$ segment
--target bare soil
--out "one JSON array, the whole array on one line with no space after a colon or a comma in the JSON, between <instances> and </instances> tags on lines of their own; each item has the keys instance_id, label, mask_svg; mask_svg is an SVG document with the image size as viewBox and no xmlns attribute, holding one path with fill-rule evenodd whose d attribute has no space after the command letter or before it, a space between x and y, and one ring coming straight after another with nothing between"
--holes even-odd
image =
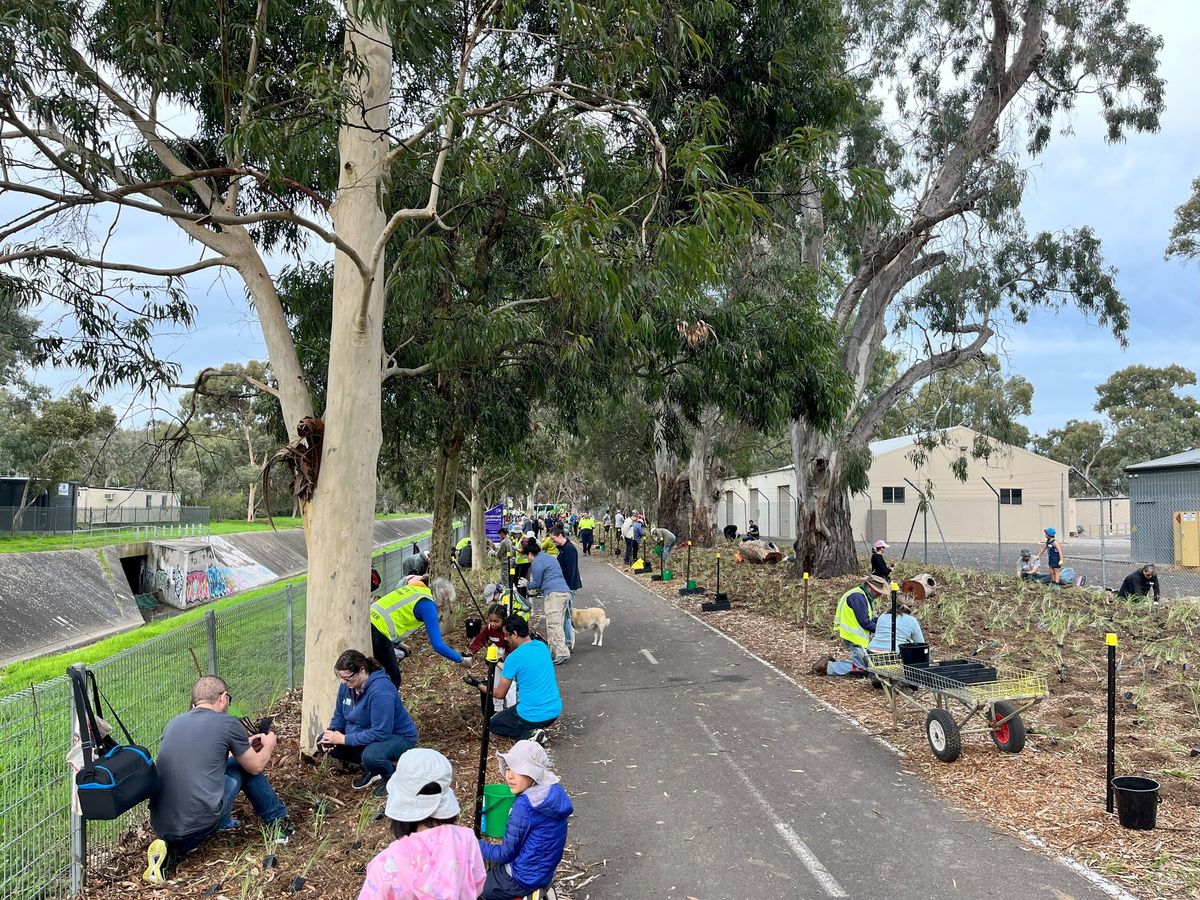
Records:
<instances>
[{"instance_id":1,"label":"bare soil","mask_svg":"<svg viewBox=\"0 0 1200 900\"><path fill-rule=\"evenodd\" d=\"M907 770L925 779L951 805L1092 867L1139 897L1200 897L1200 757L1200 684L1196 669L1200 618L1200 598L1178 599L1155 606L1145 601L1120 600L1108 592L1049 588L1002 576L904 563L892 574L898 581L928 570L938 582L938 594L914 609L936 658L970 657L1034 670L1049 677L1050 697L1023 715L1030 734L1024 752L1014 755L999 752L987 735L963 735L963 755L951 765L935 760L925 737L923 714L903 707L897 729L882 693L864 680L813 675L814 663L843 652L830 630L837 599L860 580L855 577L803 580L794 564L758 565L733 563L736 545L692 550L691 577L715 592L717 553L720 557L720 590L730 595L733 611L704 613L699 603L709 597L679 595L686 578L686 547L677 547L671 558L676 578L665 583L638 576L652 590L730 636L903 752ZM1125 831L1105 809L1105 769L1107 657L1105 633L1119 634L1116 725L1116 773L1154 777L1162 786L1156 831Z\"/></svg>"}]
</instances>

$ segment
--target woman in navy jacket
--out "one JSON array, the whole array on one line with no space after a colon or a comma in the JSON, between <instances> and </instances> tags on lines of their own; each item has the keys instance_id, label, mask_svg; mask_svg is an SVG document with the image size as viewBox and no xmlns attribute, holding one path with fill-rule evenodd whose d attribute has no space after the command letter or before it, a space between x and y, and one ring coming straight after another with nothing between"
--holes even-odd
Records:
<instances>
[{"instance_id":1,"label":"woman in navy jacket","mask_svg":"<svg viewBox=\"0 0 1200 900\"><path fill-rule=\"evenodd\" d=\"M340 655L335 664L335 672L341 682L331 723L319 742L328 749L332 758L362 765L363 771L351 785L356 789L364 789L377 781L389 779L401 754L416 745L418 736L416 727L393 684L377 661L356 650L347 650Z\"/></svg>"}]
</instances>

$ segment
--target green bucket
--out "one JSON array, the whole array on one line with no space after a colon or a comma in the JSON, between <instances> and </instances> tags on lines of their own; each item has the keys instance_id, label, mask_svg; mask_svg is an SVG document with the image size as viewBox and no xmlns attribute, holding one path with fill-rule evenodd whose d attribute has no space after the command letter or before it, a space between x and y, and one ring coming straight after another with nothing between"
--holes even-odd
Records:
<instances>
[{"instance_id":1,"label":"green bucket","mask_svg":"<svg viewBox=\"0 0 1200 900\"><path fill-rule=\"evenodd\" d=\"M661 580L664 581L669 581L673 579L673 573L669 570L663 570Z\"/></svg>"},{"instance_id":2,"label":"green bucket","mask_svg":"<svg viewBox=\"0 0 1200 900\"><path fill-rule=\"evenodd\" d=\"M484 786L484 800L482 812L481 834L498 839L504 838L508 819L515 798L507 784L489 784Z\"/></svg>"}]
</instances>

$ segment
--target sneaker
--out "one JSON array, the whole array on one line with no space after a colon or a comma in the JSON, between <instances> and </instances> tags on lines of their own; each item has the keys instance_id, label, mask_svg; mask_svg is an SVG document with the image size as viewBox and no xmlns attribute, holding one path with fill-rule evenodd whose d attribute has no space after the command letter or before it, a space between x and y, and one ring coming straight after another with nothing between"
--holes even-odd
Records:
<instances>
[{"instance_id":1,"label":"sneaker","mask_svg":"<svg viewBox=\"0 0 1200 900\"><path fill-rule=\"evenodd\" d=\"M294 834L296 829L290 818L285 817L269 823L265 827L267 832L273 836L274 843L281 845L285 845L289 843L290 837Z\"/></svg>"},{"instance_id":2,"label":"sneaker","mask_svg":"<svg viewBox=\"0 0 1200 900\"><path fill-rule=\"evenodd\" d=\"M570 657L569 655L565 656L559 656L553 658L553 664L557 666L569 661Z\"/></svg>"},{"instance_id":3,"label":"sneaker","mask_svg":"<svg viewBox=\"0 0 1200 900\"><path fill-rule=\"evenodd\" d=\"M218 825L218 830L222 832L231 832L241 827L241 820L231 818L225 822Z\"/></svg>"},{"instance_id":4,"label":"sneaker","mask_svg":"<svg viewBox=\"0 0 1200 900\"><path fill-rule=\"evenodd\" d=\"M548 734L545 728L538 728L533 731L529 739L538 743L544 747L546 745L548 738Z\"/></svg>"},{"instance_id":5,"label":"sneaker","mask_svg":"<svg viewBox=\"0 0 1200 900\"><path fill-rule=\"evenodd\" d=\"M155 839L149 846L147 852L148 865L143 874L143 879L147 882L153 884L164 884L167 880L163 872L167 857L167 846L165 841L161 839Z\"/></svg>"},{"instance_id":6,"label":"sneaker","mask_svg":"<svg viewBox=\"0 0 1200 900\"><path fill-rule=\"evenodd\" d=\"M376 772L368 772L364 771L352 781L351 787L356 790L362 790L367 788L381 780L381 774Z\"/></svg>"},{"instance_id":7,"label":"sneaker","mask_svg":"<svg viewBox=\"0 0 1200 900\"><path fill-rule=\"evenodd\" d=\"M372 797L377 798L382 798L386 799L388 797L387 786L387 782L382 782L374 788L371 794Z\"/></svg>"}]
</instances>

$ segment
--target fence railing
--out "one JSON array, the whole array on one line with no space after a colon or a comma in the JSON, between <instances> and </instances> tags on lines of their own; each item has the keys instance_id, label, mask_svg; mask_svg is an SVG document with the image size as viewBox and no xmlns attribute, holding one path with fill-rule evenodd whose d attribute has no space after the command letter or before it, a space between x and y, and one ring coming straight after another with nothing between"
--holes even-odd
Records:
<instances>
[{"instance_id":1,"label":"fence railing","mask_svg":"<svg viewBox=\"0 0 1200 900\"><path fill-rule=\"evenodd\" d=\"M25 508L6 506L0 508L0 532L43 535L103 532L136 526L210 526L210 507L177 506L173 507L140 507L126 506L107 508L61 506L47 507L32 506Z\"/></svg>"},{"instance_id":2,"label":"fence railing","mask_svg":"<svg viewBox=\"0 0 1200 900\"><path fill-rule=\"evenodd\" d=\"M154 752L166 722L186 709L190 687L200 674L218 674L230 684L240 710L253 715L303 681L306 587L302 582L218 611L208 610L205 616L91 666L106 700L112 703L136 740ZM145 804L114 821L81 823L71 808L71 777L66 758L71 745L72 705L69 679L64 675L0 699L0 731L5 737L0 754L0 897L16 900L43 900L74 895L82 883L86 866L112 854L124 832L146 821ZM374 558L385 591L399 585L402 559L411 552L412 540ZM455 530L455 540L464 532L461 526ZM428 537L417 543L427 549Z\"/></svg>"}]
</instances>

